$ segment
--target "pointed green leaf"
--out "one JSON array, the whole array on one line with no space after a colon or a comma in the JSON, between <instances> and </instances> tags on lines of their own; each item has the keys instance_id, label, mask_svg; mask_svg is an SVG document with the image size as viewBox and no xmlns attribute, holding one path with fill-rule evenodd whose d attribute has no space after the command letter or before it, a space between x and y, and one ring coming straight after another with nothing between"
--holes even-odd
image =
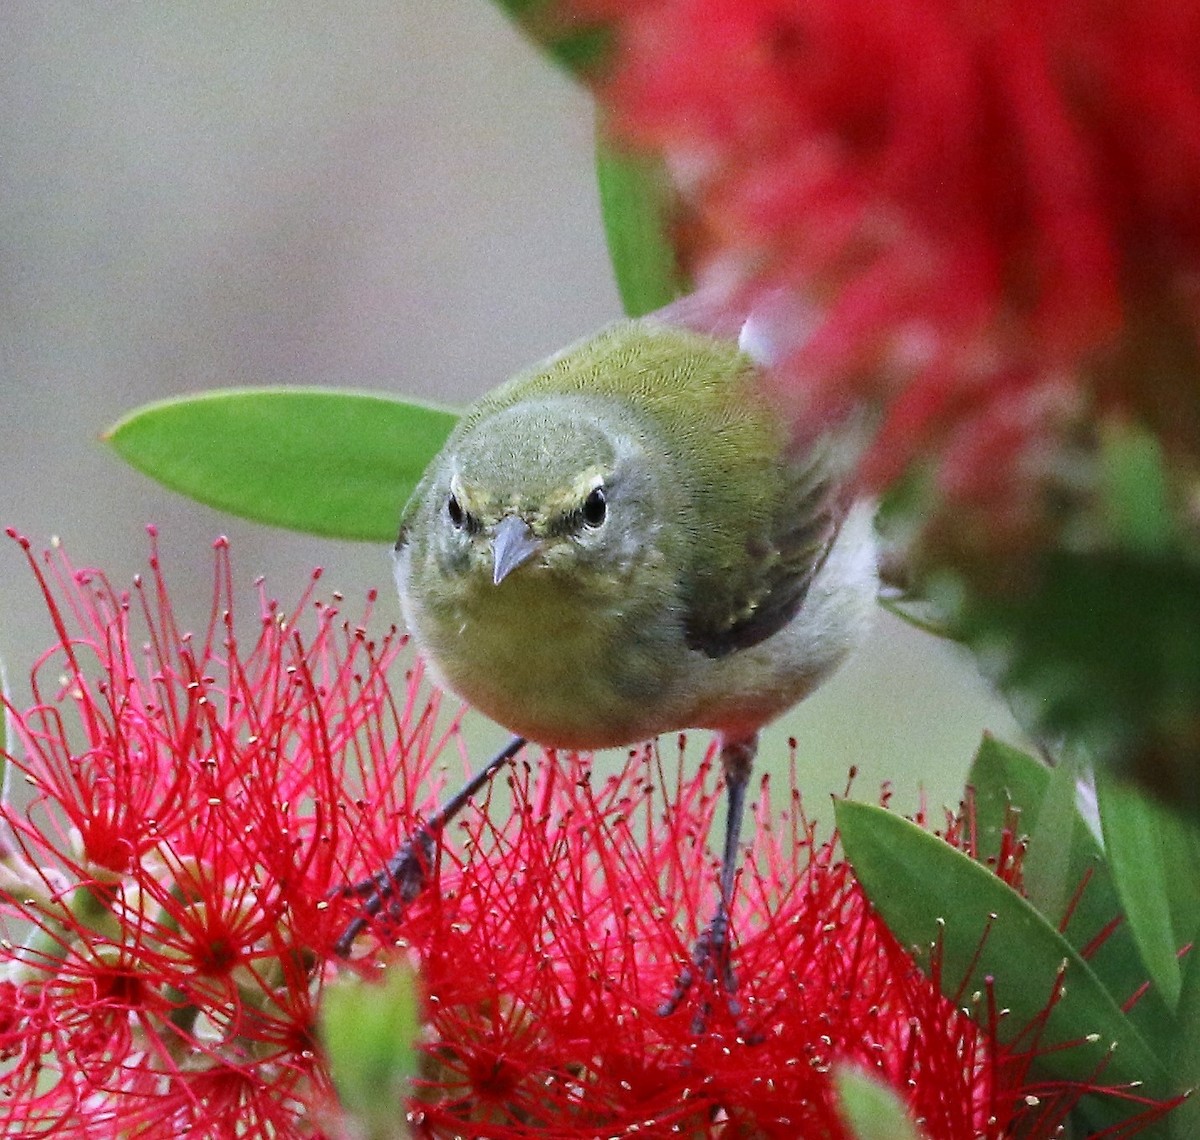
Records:
<instances>
[{"instance_id":1,"label":"pointed green leaf","mask_svg":"<svg viewBox=\"0 0 1200 1140\"><path fill-rule=\"evenodd\" d=\"M877 600L883 609L920 632L945 640L951 640L955 634L941 608L925 598L893 591L881 590Z\"/></svg>"},{"instance_id":2,"label":"pointed green leaf","mask_svg":"<svg viewBox=\"0 0 1200 1140\"><path fill-rule=\"evenodd\" d=\"M1075 889L1086 882L1063 933L1070 944L1087 958L1090 968L1121 1005L1150 980L1150 972L1142 961L1127 921L1113 926L1123 911L1097 836L1078 810L1071 823L1069 852L1062 854L1070 869L1066 879ZM966 782L974 789L975 819L981 860L994 863L1009 810L1016 809L1016 838L1038 832L1038 841L1047 842L1047 830L1039 825L1040 812L1052 777L1049 767L1026 753L986 735L977 753ZM1149 989L1126 1014L1161 1056L1165 1056L1174 1032L1174 1019L1157 989ZM1062 913L1046 915L1054 926L1061 926Z\"/></svg>"},{"instance_id":3,"label":"pointed green leaf","mask_svg":"<svg viewBox=\"0 0 1200 1140\"><path fill-rule=\"evenodd\" d=\"M918 962L929 968L932 946L940 944L942 991L956 1001L968 1000L991 979L998 1008L1009 1009L996 1028L1002 1041L1011 1041L1043 1014L1062 970L1063 993L1046 1017L1040 1037L1039 1069L1053 1078L1091 1080L1111 1045L1117 1046L1103 1071L1106 1083L1140 1082L1151 1096L1167 1094L1170 1084L1166 1069L1093 972L1069 944L1028 902L984 867L916 825L874 805L840 801L836 806L837 823L845 852L870 899L900 942L914 948ZM1121 1114L1121 1106L1115 1102L1103 1111Z\"/></svg>"},{"instance_id":4,"label":"pointed green leaf","mask_svg":"<svg viewBox=\"0 0 1200 1140\"><path fill-rule=\"evenodd\" d=\"M901 1100L892 1089L858 1066L843 1064L834 1069L833 1080L839 1103L839 1112L854 1140L922 1140L922 1135L910 1119Z\"/></svg>"},{"instance_id":5,"label":"pointed green leaf","mask_svg":"<svg viewBox=\"0 0 1200 1140\"><path fill-rule=\"evenodd\" d=\"M649 156L629 154L605 139L602 129L597 133L596 162L602 214L609 252L625 312L635 318L665 306L687 291L687 279L679 264L674 245L673 230L678 210L678 200L661 161Z\"/></svg>"},{"instance_id":6,"label":"pointed green leaf","mask_svg":"<svg viewBox=\"0 0 1200 1140\"><path fill-rule=\"evenodd\" d=\"M1178 1084L1182 1087L1200 1089L1200 953L1194 948L1183 961L1181 992L1177 1012L1177 1018L1180 1030L1176 1040L1172 1060L1172 1071ZM1200 1135L1200 1094L1193 1094L1186 1102L1171 1114L1172 1137L1191 1139Z\"/></svg>"},{"instance_id":7,"label":"pointed green leaf","mask_svg":"<svg viewBox=\"0 0 1200 1140\"><path fill-rule=\"evenodd\" d=\"M574 77L586 81L596 78L611 55L613 36L611 26L596 18L585 19L579 12L572 12L559 0L495 0L498 4L532 41L544 50L547 55Z\"/></svg>"},{"instance_id":8,"label":"pointed green leaf","mask_svg":"<svg viewBox=\"0 0 1200 1140\"><path fill-rule=\"evenodd\" d=\"M1045 793L1035 816L1031 817L1032 829L1023 865L1023 890L1030 903L1057 927L1080 883L1072 863L1072 848L1075 841L1074 824L1078 816L1076 808L1077 782L1077 764L1072 756L1064 756L1050 773Z\"/></svg>"},{"instance_id":9,"label":"pointed green leaf","mask_svg":"<svg viewBox=\"0 0 1200 1140\"><path fill-rule=\"evenodd\" d=\"M967 784L973 791L974 818L979 859L993 866L998 857L1005 827L1011 817L1016 828L1016 839L1031 832L1049 782L1049 768L1034 757L989 735L984 735L967 776Z\"/></svg>"},{"instance_id":10,"label":"pointed green leaf","mask_svg":"<svg viewBox=\"0 0 1200 1140\"><path fill-rule=\"evenodd\" d=\"M147 405L129 414L107 431L105 438L128 463L166 486L216 508L260 522L331 537L377 542L394 540L401 510L430 460L436 455L456 422L457 414L442 408L375 395L311 388L220 390Z\"/></svg>"},{"instance_id":11,"label":"pointed green leaf","mask_svg":"<svg viewBox=\"0 0 1200 1140\"><path fill-rule=\"evenodd\" d=\"M1097 773L1097 790L1107 858L1123 908L1139 950L1153 980L1170 1008L1176 1008L1183 983L1177 952L1195 938L1200 917L1200 835L1194 823L1105 772Z\"/></svg>"}]
</instances>

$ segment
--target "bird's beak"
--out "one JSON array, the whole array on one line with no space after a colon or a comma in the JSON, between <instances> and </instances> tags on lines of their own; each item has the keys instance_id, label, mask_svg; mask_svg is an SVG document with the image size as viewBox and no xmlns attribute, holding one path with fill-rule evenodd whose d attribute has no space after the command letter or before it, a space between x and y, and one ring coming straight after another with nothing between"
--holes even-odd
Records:
<instances>
[{"instance_id":1,"label":"bird's beak","mask_svg":"<svg viewBox=\"0 0 1200 1140\"><path fill-rule=\"evenodd\" d=\"M524 520L514 515L508 515L496 526L493 542L493 584L498 585L513 571L541 549L541 543L534 537Z\"/></svg>"}]
</instances>

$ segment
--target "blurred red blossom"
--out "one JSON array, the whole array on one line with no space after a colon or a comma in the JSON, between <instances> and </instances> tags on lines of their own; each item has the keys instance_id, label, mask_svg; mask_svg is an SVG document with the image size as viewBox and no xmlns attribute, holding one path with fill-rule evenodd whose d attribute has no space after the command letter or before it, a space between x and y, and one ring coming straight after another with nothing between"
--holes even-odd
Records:
<instances>
[{"instance_id":1,"label":"blurred red blossom","mask_svg":"<svg viewBox=\"0 0 1200 1140\"><path fill-rule=\"evenodd\" d=\"M0 1135L343 1137L315 1027L323 985L337 969L373 970L400 949L418 963L424 992L423 1066L407 1114L414 1133L436 1137L745 1136L847 1135L836 1113L830 1067L848 1061L871 1069L900 1094L931 1140L1049 1135L1090 1086L1039 1081L1037 1024L1013 1048L996 1042L994 1009L973 1021L918 970L875 915L832 841L818 842L792 782L786 804L773 803L766 780L733 908L740 1012L701 980L671 1017L656 1014L711 909L717 866L706 845L718 799L711 750L696 773L648 748L607 781L592 778L588 756L550 755L510 770L511 809L501 808L502 784L441 835L428 889L400 914L380 916L348 966L333 947L362 904L339 889L375 871L432 809L433 767L466 762L457 725L415 667L394 691L388 682L403 641L392 630L377 640L309 592L286 610L259 591L258 626L245 633L233 617L234 588L227 547L217 543L212 614L195 634L179 626L155 552L149 577L118 593L98 571L75 570L60 552L31 559L60 641L35 667L33 706L10 710L10 758L33 792L28 804L5 803L0 819ZM1162 1107L1140 1106L1132 1090L1110 1090L1131 1100L1128 1136Z\"/></svg>"},{"instance_id":2,"label":"blurred red blossom","mask_svg":"<svg viewBox=\"0 0 1200 1140\"><path fill-rule=\"evenodd\" d=\"M624 138L661 152L703 224L690 254L702 282L733 291L748 305L779 290L804 301L781 336L780 378L799 423L820 422L864 398L882 410L882 424L862 471L869 483L884 485L931 447L950 452L940 492L966 504L994 489L996 444L1003 440L1009 490L1039 496L1050 474L1042 450L1099 411L1140 417L1192 460L1200 456L1200 424L1197 286L1200 281L1200 8L1167 0L1007 0L983 5L962 0L882 4L853 0L570 0L577 13L615 22L618 51L601 91ZM985 486L963 479L963 471L991 467Z\"/></svg>"}]
</instances>

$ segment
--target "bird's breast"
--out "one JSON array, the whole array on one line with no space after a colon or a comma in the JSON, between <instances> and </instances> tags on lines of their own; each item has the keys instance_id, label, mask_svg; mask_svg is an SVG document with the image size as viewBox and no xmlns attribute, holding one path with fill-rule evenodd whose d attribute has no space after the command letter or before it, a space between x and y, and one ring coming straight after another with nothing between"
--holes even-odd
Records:
<instances>
[{"instance_id":1,"label":"bird's breast","mask_svg":"<svg viewBox=\"0 0 1200 1140\"><path fill-rule=\"evenodd\" d=\"M678 655L683 646L680 620L669 592L658 589L634 591L619 581L588 584L531 568L529 574L519 570L496 586L489 582L440 590L401 580L407 618L419 645L449 686L467 701L514 732L549 746L584 748L620 746L640 741L669 728L662 719L676 684Z\"/></svg>"}]
</instances>

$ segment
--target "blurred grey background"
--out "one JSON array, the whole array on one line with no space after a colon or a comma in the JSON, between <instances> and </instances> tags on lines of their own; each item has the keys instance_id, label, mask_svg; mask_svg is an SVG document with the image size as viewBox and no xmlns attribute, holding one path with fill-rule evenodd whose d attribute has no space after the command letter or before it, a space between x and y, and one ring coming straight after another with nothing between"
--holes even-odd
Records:
<instances>
[{"instance_id":1,"label":"blurred grey background","mask_svg":"<svg viewBox=\"0 0 1200 1140\"><path fill-rule=\"evenodd\" d=\"M156 4L7 0L0 15L0 522L15 526L41 546L57 534L77 565L100 566L122 584L145 565L145 523L159 524L166 568L183 618L199 626L207 616L212 538L229 534L248 612L254 613L253 579L264 573L277 597L294 598L316 564L351 607L372 585L381 589L383 619L398 620L387 550L317 540L247 524L174 496L120 464L98 438L108 424L143 402L221 386L315 384L386 390L460 403L620 314L603 241L591 168L591 101L529 47L486 0L368 0L334 5L313 0L159 0ZM882 615L874 639L836 679L769 734L763 763L786 761L786 736L797 735L807 800L818 811L857 764L859 795L869 799L890 778L909 809L923 784L933 805L955 802L980 731L1016 732L967 659ZM26 699L28 667L51 637L29 574L13 543L0 543L0 646L15 697Z\"/></svg>"}]
</instances>

